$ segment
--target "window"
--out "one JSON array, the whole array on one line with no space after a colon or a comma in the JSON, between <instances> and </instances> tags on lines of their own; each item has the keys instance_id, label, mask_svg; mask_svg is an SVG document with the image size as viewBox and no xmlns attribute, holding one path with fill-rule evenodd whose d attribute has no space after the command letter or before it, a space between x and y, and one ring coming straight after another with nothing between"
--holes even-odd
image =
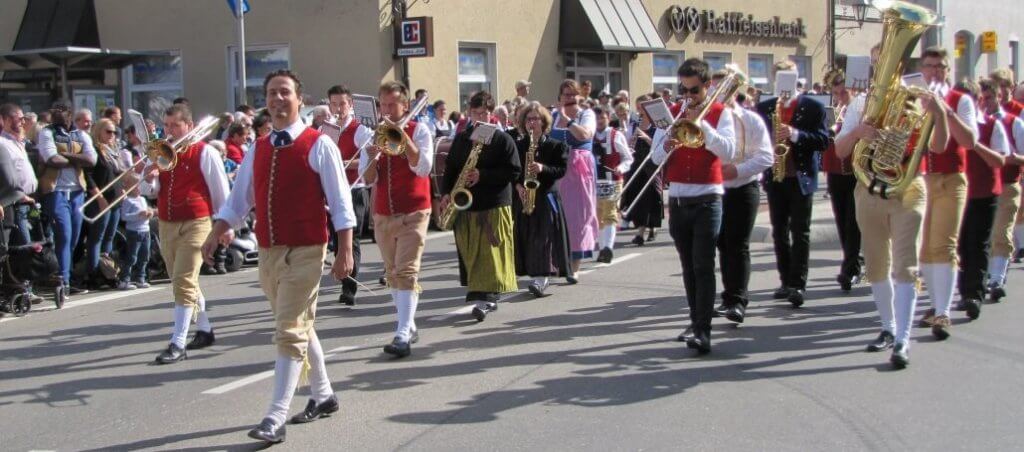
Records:
<instances>
[{"instance_id":1,"label":"window","mask_svg":"<svg viewBox=\"0 0 1024 452\"><path fill-rule=\"evenodd\" d=\"M653 90L658 93L663 89L668 88L674 93L676 92L677 78L677 71L682 62L685 58L685 53L680 52L678 53L665 53L653 55L653 67L654 71L653 82Z\"/></svg>"},{"instance_id":2,"label":"window","mask_svg":"<svg viewBox=\"0 0 1024 452\"><path fill-rule=\"evenodd\" d=\"M623 88L622 56L618 53L596 52L577 52L571 51L564 54L565 74L566 78L574 79L580 82L590 81L592 86L591 97L596 99L601 91L605 91L612 95Z\"/></svg>"},{"instance_id":3,"label":"window","mask_svg":"<svg viewBox=\"0 0 1024 452\"><path fill-rule=\"evenodd\" d=\"M773 57L769 54L750 54L748 57L747 72L750 80L750 84L763 91L771 91L771 83L770 76L773 65Z\"/></svg>"},{"instance_id":4,"label":"window","mask_svg":"<svg viewBox=\"0 0 1024 452\"><path fill-rule=\"evenodd\" d=\"M237 62L238 58L237 47L229 45L228 50L230 79L229 88L230 92L228 110L234 110L238 105L245 104L259 108L266 104L265 94L262 87L265 76L271 72L281 69L288 69L290 65L290 53L288 45L255 45L246 47L245 75L246 79L246 99L240 100L236 97L239 84L239 70Z\"/></svg>"},{"instance_id":5,"label":"window","mask_svg":"<svg viewBox=\"0 0 1024 452\"><path fill-rule=\"evenodd\" d=\"M485 90L497 97L493 89L496 67L494 58L495 48L493 44L472 44L460 43L458 61L459 109L465 109L472 94L481 90Z\"/></svg>"},{"instance_id":6,"label":"window","mask_svg":"<svg viewBox=\"0 0 1024 452\"><path fill-rule=\"evenodd\" d=\"M805 89L810 89L812 83L808 82L814 80L813 75L811 61L811 57L804 55L791 55L789 58L796 64L798 72L798 80L802 81Z\"/></svg>"},{"instance_id":7,"label":"window","mask_svg":"<svg viewBox=\"0 0 1024 452\"><path fill-rule=\"evenodd\" d=\"M150 56L122 70L122 75L124 82L124 97L129 108L135 109L158 124L162 121L164 112L171 104L174 99L183 95L182 82L182 60L179 52L173 50L172 54Z\"/></svg>"},{"instance_id":8,"label":"window","mask_svg":"<svg viewBox=\"0 0 1024 452\"><path fill-rule=\"evenodd\" d=\"M705 61L709 64L710 70L712 73L719 70L724 69L725 65L731 61L731 54L726 52L704 52L703 57Z\"/></svg>"}]
</instances>

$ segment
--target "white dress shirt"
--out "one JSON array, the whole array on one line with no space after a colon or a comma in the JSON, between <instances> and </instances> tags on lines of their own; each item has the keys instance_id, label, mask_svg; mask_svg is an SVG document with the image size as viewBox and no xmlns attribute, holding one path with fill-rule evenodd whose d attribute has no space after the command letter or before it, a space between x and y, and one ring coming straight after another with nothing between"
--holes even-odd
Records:
<instances>
[{"instance_id":1,"label":"white dress shirt","mask_svg":"<svg viewBox=\"0 0 1024 452\"><path fill-rule=\"evenodd\" d=\"M712 127L707 120L701 120L700 127L704 134L705 142L704 147L722 161L727 162L734 158L736 147L733 119L730 109L726 108L722 113L716 127ZM694 184L670 182L669 187L669 197L694 197L712 194L724 194L724 188L722 184ZM653 138L651 161L660 166L668 157L668 152L663 148L667 138L667 129L658 129Z\"/></svg>"},{"instance_id":2,"label":"white dress shirt","mask_svg":"<svg viewBox=\"0 0 1024 452\"><path fill-rule=\"evenodd\" d=\"M733 108L736 132L736 154L730 164L735 166L738 174L735 179L724 181L723 185L727 188L733 188L743 186L755 181L759 181L763 172L773 165L774 159L773 148L766 125L760 116L756 112L743 108Z\"/></svg>"},{"instance_id":3,"label":"white dress shirt","mask_svg":"<svg viewBox=\"0 0 1024 452\"><path fill-rule=\"evenodd\" d=\"M634 159L631 151L626 140L626 134L618 131L614 134L615 138L611 148L620 155L620 164L614 169L620 173L624 174L628 171L632 164ZM595 143L599 141L604 142L613 129L607 126L603 131L596 131L593 139Z\"/></svg>"},{"instance_id":4,"label":"white dress shirt","mask_svg":"<svg viewBox=\"0 0 1024 452\"><path fill-rule=\"evenodd\" d=\"M58 177L56 181L55 191L64 191L71 192L85 189L80 183L74 166L69 166L60 170ZM52 130L47 127L40 131L37 141L40 158L45 162L58 155L58 153ZM82 144L82 149L81 154L94 164L96 163L97 155L91 139L90 135L79 130L73 130L68 133L73 140Z\"/></svg>"},{"instance_id":5,"label":"white dress shirt","mask_svg":"<svg viewBox=\"0 0 1024 452\"><path fill-rule=\"evenodd\" d=\"M331 214L330 218L336 231L350 229L357 225L352 204L350 188L342 170L342 161L340 151L328 135L321 135L313 145L308 155L308 162L311 169L319 175L321 185ZM255 195L253 166L255 161L256 152L247 152L235 177L235 182L230 194L222 208L218 209L214 218L225 221L235 228L241 227L245 218L255 205ZM299 119L285 130L295 141L308 127Z\"/></svg>"},{"instance_id":6,"label":"white dress shirt","mask_svg":"<svg viewBox=\"0 0 1024 452\"><path fill-rule=\"evenodd\" d=\"M38 181L35 174L22 141L16 137L4 131L0 136L0 151L10 154L16 179L14 182L25 195L30 195L34 193L38 186Z\"/></svg>"},{"instance_id":7,"label":"white dress shirt","mask_svg":"<svg viewBox=\"0 0 1024 452\"><path fill-rule=\"evenodd\" d=\"M1012 124L1012 131L1010 131L1014 140L1015 146L1011 146L1011 154L1018 155L1024 155L1024 119L1018 117Z\"/></svg>"},{"instance_id":8,"label":"white dress shirt","mask_svg":"<svg viewBox=\"0 0 1024 452\"><path fill-rule=\"evenodd\" d=\"M358 146L358 152L356 155L361 157L363 149L370 144L376 132L362 124L360 124L357 128L354 136L355 146ZM355 118L350 114L342 123L338 124L342 130L345 130ZM352 189L365 187L365 185L360 178L355 184L351 185ZM355 165L358 170L360 163L358 162L347 162L343 161L343 172L347 164Z\"/></svg>"},{"instance_id":9,"label":"white dress shirt","mask_svg":"<svg viewBox=\"0 0 1024 452\"><path fill-rule=\"evenodd\" d=\"M1011 154L1011 151L1007 135L1002 123L998 118L1002 117L1003 113L1001 109L997 113L991 139L988 147L1000 155L1007 156Z\"/></svg>"},{"instance_id":10,"label":"white dress shirt","mask_svg":"<svg viewBox=\"0 0 1024 452\"><path fill-rule=\"evenodd\" d=\"M433 137L427 125L423 122L417 122L413 135L411 138L416 145L419 151L419 161L415 167L410 165L411 170L419 177L425 177L429 175L432 167L434 154L433 143ZM364 174L370 163L366 146L360 154L359 171L360 175ZM379 181L380 175L377 176Z\"/></svg>"},{"instance_id":11,"label":"white dress shirt","mask_svg":"<svg viewBox=\"0 0 1024 452\"><path fill-rule=\"evenodd\" d=\"M202 149L200 156L200 169L209 192L212 212L218 212L225 203L230 189L228 180L225 172L224 165L220 151L206 143ZM140 192L145 196L158 196L160 186L158 177L150 183L144 182L140 185Z\"/></svg>"}]
</instances>

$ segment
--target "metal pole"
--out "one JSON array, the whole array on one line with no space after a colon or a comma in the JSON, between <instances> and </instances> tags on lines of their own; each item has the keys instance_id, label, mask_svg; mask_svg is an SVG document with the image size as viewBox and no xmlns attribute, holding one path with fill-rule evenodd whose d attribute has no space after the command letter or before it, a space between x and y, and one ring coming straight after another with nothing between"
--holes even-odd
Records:
<instances>
[{"instance_id":1,"label":"metal pole","mask_svg":"<svg viewBox=\"0 0 1024 452\"><path fill-rule=\"evenodd\" d=\"M829 70L835 68L835 55L836 51L835 47L836 41L835 0L827 0L828 4L827 8L828 18L828 63Z\"/></svg>"},{"instance_id":2,"label":"metal pole","mask_svg":"<svg viewBox=\"0 0 1024 452\"><path fill-rule=\"evenodd\" d=\"M67 60L61 60L60 66L61 90L63 100L73 104L69 91L67 73Z\"/></svg>"},{"instance_id":3,"label":"metal pole","mask_svg":"<svg viewBox=\"0 0 1024 452\"><path fill-rule=\"evenodd\" d=\"M401 21L407 16L407 2L404 0L397 0L396 9L394 16L395 18L393 25L395 27L396 35L400 32L399 27L401 27ZM402 73L401 78L404 85L411 90L409 75L409 63L407 57L401 57L401 68ZM398 42L395 42L395 46L397 47Z\"/></svg>"},{"instance_id":4,"label":"metal pole","mask_svg":"<svg viewBox=\"0 0 1024 452\"><path fill-rule=\"evenodd\" d=\"M246 87L245 46L244 12L243 9L243 0L235 0L237 19L238 24L237 29L238 34L237 38L238 42L238 57L236 62L238 69L237 74L239 78L238 89L234 105L236 109L238 105L247 103L246 92Z\"/></svg>"}]
</instances>

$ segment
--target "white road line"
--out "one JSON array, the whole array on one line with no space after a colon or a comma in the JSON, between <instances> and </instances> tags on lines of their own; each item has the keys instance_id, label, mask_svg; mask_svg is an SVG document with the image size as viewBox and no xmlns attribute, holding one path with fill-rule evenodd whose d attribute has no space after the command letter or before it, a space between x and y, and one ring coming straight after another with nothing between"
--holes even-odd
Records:
<instances>
[{"instance_id":1,"label":"white road line","mask_svg":"<svg viewBox=\"0 0 1024 452\"><path fill-rule=\"evenodd\" d=\"M591 268L592 269L584 270L579 272L580 275L584 275L600 269L609 267L641 256L644 253L630 253L617 258L610 263L605 264L605 263L598 264Z\"/></svg>"},{"instance_id":2,"label":"white road line","mask_svg":"<svg viewBox=\"0 0 1024 452\"><path fill-rule=\"evenodd\" d=\"M425 237L425 241L429 241L434 239L446 237L453 237L452 232L448 231L434 231L436 232L428 233Z\"/></svg>"},{"instance_id":3,"label":"white road line","mask_svg":"<svg viewBox=\"0 0 1024 452\"><path fill-rule=\"evenodd\" d=\"M77 307L84 306L106 301L136 296L146 293L161 290L165 288L169 288L169 286L156 286L144 289L138 289L130 291L120 291L78 300L74 298L66 302L61 311ZM33 313L47 312L56 310L55 306L52 306L52 295L47 295L42 304L51 304L51 306L38 309L33 308L26 316L18 317L5 317L0 319L0 323L31 317Z\"/></svg>"},{"instance_id":4,"label":"white road line","mask_svg":"<svg viewBox=\"0 0 1024 452\"><path fill-rule=\"evenodd\" d=\"M428 318L427 320L444 320L452 318L466 315L471 313L475 305L468 305L453 311L447 313L434 316Z\"/></svg>"},{"instance_id":5,"label":"white road line","mask_svg":"<svg viewBox=\"0 0 1024 452\"><path fill-rule=\"evenodd\" d=\"M202 394L211 395L220 395L256 382L273 377L275 371L270 370L261 372L202 392ZM361 347L351 346L341 346L328 351L324 356L325 359L332 357L336 354L359 349Z\"/></svg>"}]
</instances>

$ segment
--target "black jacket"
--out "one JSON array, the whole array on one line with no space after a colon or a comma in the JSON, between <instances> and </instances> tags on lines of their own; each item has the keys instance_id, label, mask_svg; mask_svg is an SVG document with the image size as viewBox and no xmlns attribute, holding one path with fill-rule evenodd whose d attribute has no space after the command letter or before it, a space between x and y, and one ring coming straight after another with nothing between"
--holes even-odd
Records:
<instances>
[{"instance_id":1,"label":"black jacket","mask_svg":"<svg viewBox=\"0 0 1024 452\"><path fill-rule=\"evenodd\" d=\"M551 138L547 135L543 135L536 149L535 160L544 166L537 178L540 183L537 194L542 194L557 191L556 181L565 175L568 163L569 148L566 143ZM516 184L522 184L525 179L527 171L525 160L530 144L530 136L523 134L516 142L522 169L522 175L517 179Z\"/></svg>"},{"instance_id":2,"label":"black jacket","mask_svg":"<svg viewBox=\"0 0 1024 452\"><path fill-rule=\"evenodd\" d=\"M485 145L480 153L476 167L480 174L479 182L468 190L473 194L473 202L468 211L482 211L504 206L510 206L512 202L512 183L520 179L522 170L521 162L514 141L506 132L496 131L489 145ZM445 172L441 190L443 194L450 194L464 166L474 144L470 139L473 130L467 130L455 136L447 156Z\"/></svg>"},{"instance_id":3,"label":"black jacket","mask_svg":"<svg viewBox=\"0 0 1024 452\"><path fill-rule=\"evenodd\" d=\"M829 136L824 105L814 99L804 96L799 96L794 114L790 125L799 131L797 143L790 143L790 158L794 158L799 184L804 195L809 195L817 190L817 174L819 170L819 157L817 153L822 152L826 149L829 143ZM774 128L773 119L777 104L776 98L760 102L757 106L757 111L765 122L774 143ZM764 181L769 184L772 179L772 171L770 167L765 173Z\"/></svg>"}]
</instances>

